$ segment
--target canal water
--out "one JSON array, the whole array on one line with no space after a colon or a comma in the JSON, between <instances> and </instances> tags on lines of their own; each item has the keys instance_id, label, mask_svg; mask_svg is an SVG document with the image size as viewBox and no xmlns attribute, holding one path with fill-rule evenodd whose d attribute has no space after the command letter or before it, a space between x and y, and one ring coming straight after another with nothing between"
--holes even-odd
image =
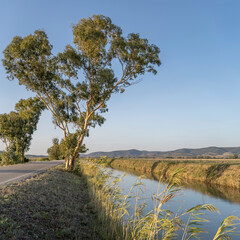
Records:
<instances>
[{"instance_id":1,"label":"canal water","mask_svg":"<svg viewBox=\"0 0 240 240\"><path fill-rule=\"evenodd\" d=\"M181 187L181 189L174 198L169 201L164 205L164 209L168 209L176 213L178 212L179 214L199 204L211 204L218 208L220 214L216 212L205 212L204 217L210 221L202 224L202 226L208 233L201 233L200 239L207 240L213 239L221 223L226 217L230 215L234 215L240 218L240 197L239 190L227 189L215 189L211 186L206 186L201 183L196 184L196 183L192 185L188 183L187 186ZM144 184L143 191L138 192L139 196L145 201L146 205L144 212L145 214L153 209L153 205L152 196L166 187L166 183L161 183L153 177L149 176L149 178L144 178L140 180ZM120 186L123 190L123 194L128 194L130 189L135 182L139 181L139 176L133 173L127 173L127 175L123 177L122 181L120 182ZM124 170L112 169L112 175L116 177L126 174ZM134 205L135 201L132 199L130 211L129 209L130 214L134 214ZM231 235L231 238L235 240L239 240L240 236L235 236ZM237 230L240 231L240 226L237 226ZM187 220L187 218L183 218L183 222ZM181 239L181 232L180 235L177 239ZM195 187L198 185L200 187ZM235 194L235 196L231 195Z\"/></svg>"}]
</instances>

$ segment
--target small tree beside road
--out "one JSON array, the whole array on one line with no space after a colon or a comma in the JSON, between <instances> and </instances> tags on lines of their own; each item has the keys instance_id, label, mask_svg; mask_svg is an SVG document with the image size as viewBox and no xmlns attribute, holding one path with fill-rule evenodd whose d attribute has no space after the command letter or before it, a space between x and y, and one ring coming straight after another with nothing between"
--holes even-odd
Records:
<instances>
[{"instance_id":1,"label":"small tree beside road","mask_svg":"<svg viewBox=\"0 0 240 240\"><path fill-rule=\"evenodd\" d=\"M60 146L59 139L57 138L53 138L52 143L54 144L49 148L48 148L47 152L50 160L59 160L63 158L62 155L61 147Z\"/></svg>"},{"instance_id":2,"label":"small tree beside road","mask_svg":"<svg viewBox=\"0 0 240 240\"><path fill-rule=\"evenodd\" d=\"M8 114L0 114L0 137L5 144L6 150L2 155L2 161L7 163L8 162L24 162L24 156L25 152L29 150L29 149L34 131L36 131L38 122L42 111L45 107L43 103L37 98L30 98L25 100L21 99L15 106L15 111L13 111Z\"/></svg>"}]
</instances>

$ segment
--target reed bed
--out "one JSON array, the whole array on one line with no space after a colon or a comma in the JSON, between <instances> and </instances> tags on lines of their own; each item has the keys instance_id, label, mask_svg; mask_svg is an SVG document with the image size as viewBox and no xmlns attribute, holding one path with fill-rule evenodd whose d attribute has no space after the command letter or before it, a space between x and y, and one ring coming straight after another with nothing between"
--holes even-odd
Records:
<instances>
[{"instance_id":1,"label":"reed bed","mask_svg":"<svg viewBox=\"0 0 240 240\"><path fill-rule=\"evenodd\" d=\"M212 160L200 159L202 160L196 159L194 160L190 159L186 160L180 159L172 159L168 160L164 159L153 160L145 159L118 159L102 157L100 158L89 159L97 163L103 163L110 166L114 168L120 168L140 172L143 174L151 174L167 180L171 178L175 171L179 169L183 169L179 175L183 181L195 181L215 185L228 187L236 189L240 189L240 164L239 159L235 160L229 159L216 159Z\"/></svg>"},{"instance_id":2,"label":"reed bed","mask_svg":"<svg viewBox=\"0 0 240 240\"><path fill-rule=\"evenodd\" d=\"M163 187L159 180L159 187L157 193L152 196L153 208L150 212L144 213L145 204L141 198L139 192L143 191L144 185L140 177L136 183L131 187L128 194L124 195L122 190L119 186L120 181L125 176L119 177L113 177L110 170L105 168L106 164L100 164L95 161L80 161L74 172L86 177L91 198L98 213L97 226L102 229L97 229L102 239L117 239L128 240L147 239L151 240L158 239L166 240L171 239L180 239L185 240L198 238L200 234L205 232L201 224L208 221L205 217L204 212L219 212L217 208L210 204L197 205L183 212L174 213L166 208L167 202L172 200L182 189L178 186L179 182L177 176L183 170L176 170L172 175L166 187ZM238 234L237 227L240 219L235 216L228 216L222 223L218 230L216 228L216 234L213 239L231 239L230 234ZM134 213L130 215L129 210L134 198ZM187 221L183 221L183 218L187 219Z\"/></svg>"}]
</instances>

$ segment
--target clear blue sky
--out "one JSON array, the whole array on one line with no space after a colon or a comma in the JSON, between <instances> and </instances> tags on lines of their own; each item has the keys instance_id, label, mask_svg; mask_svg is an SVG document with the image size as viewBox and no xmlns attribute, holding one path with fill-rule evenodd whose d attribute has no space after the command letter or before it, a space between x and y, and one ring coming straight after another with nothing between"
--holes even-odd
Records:
<instances>
[{"instance_id":1,"label":"clear blue sky","mask_svg":"<svg viewBox=\"0 0 240 240\"><path fill-rule=\"evenodd\" d=\"M123 94L113 96L109 103L109 111L105 116L107 120L102 127L98 127L90 131L90 136L85 142L90 151L107 151L120 149L171 150L179 148L194 148L210 146L240 146L240 13L240 0L203 0L199 1L187 0L123 0L119 1L107 0L90 0L86 1L70 0L0 0L0 59L4 49L16 35L25 36L37 29L44 29L54 47L54 53L62 51L66 44L72 43L72 31L71 26L81 19L97 14L102 14L110 17L114 23L122 28L124 35L134 31L160 47L161 51L160 57L162 64L156 76L145 75L140 83L131 87ZM6 78L4 67L0 63L0 114L13 110L15 104L19 99L33 96L18 84L17 81L9 82ZM45 154L47 149L51 144L51 139L56 136L61 137L61 132L53 127L51 120L51 116L48 112L44 112L40 120L37 132L34 135L31 148L29 153L36 154ZM1 151L4 144L0 144Z\"/></svg>"}]
</instances>

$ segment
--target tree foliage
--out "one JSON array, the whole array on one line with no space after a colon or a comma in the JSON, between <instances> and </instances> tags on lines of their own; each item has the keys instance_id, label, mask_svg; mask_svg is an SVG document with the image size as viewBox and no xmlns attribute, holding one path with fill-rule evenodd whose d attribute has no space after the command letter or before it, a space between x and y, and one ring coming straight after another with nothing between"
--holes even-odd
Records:
<instances>
[{"instance_id":1,"label":"tree foliage","mask_svg":"<svg viewBox=\"0 0 240 240\"><path fill-rule=\"evenodd\" d=\"M60 147L59 140L58 138L54 138L52 141L53 145L49 148L48 148L47 152L50 160L58 160L62 158L61 150Z\"/></svg>"},{"instance_id":2,"label":"tree foliage","mask_svg":"<svg viewBox=\"0 0 240 240\"><path fill-rule=\"evenodd\" d=\"M42 111L45 107L43 103L37 98L30 98L25 100L21 99L15 106L15 111L13 111L8 114L0 114L0 137L6 145L6 152L2 156L3 161L5 162L14 161L12 162L24 161L24 153L29 150L29 149L34 131L37 129L37 124Z\"/></svg>"},{"instance_id":3,"label":"tree foliage","mask_svg":"<svg viewBox=\"0 0 240 240\"><path fill-rule=\"evenodd\" d=\"M132 85L139 76L148 72L156 74L157 72L155 67L160 65L159 54L159 48L153 44L149 44L147 39L140 38L139 34L132 33L125 37L122 34L121 28L113 24L110 18L100 15L94 15L90 18L82 19L73 28L74 46L67 45L64 51L54 56L52 53L52 46L49 42L46 33L38 30L31 34L23 38L18 36L14 38L4 51L3 66L4 64L9 80L18 79L20 85L24 85L29 90L36 93L48 109L52 112L54 124L63 130L64 138L65 143L71 136L76 136L74 151L70 151L66 156L66 167L73 167L75 158L77 157L82 148L84 137L88 136L90 127L103 124L105 119L101 114L108 110L107 103L113 93L123 93L128 86Z\"/></svg>"}]
</instances>

